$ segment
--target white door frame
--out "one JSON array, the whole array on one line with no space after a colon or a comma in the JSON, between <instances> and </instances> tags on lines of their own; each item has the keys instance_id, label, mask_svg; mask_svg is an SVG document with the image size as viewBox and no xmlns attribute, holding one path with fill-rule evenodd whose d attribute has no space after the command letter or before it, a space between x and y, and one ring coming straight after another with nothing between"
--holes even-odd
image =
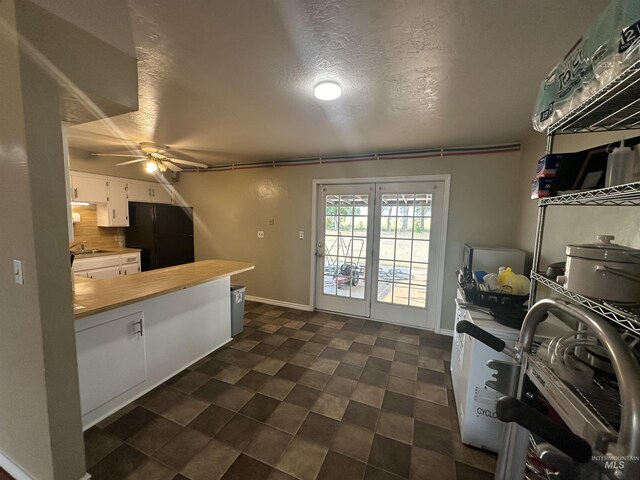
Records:
<instances>
[{"instance_id":1,"label":"white door frame","mask_svg":"<svg viewBox=\"0 0 640 480\"><path fill-rule=\"evenodd\" d=\"M320 184L337 185L343 184L376 183L421 182L432 182L437 181L444 182L443 217L440 239L441 248L439 254L440 270L437 274L435 287L437 291L435 308L436 312L434 328L435 333L440 333L441 329L445 263L446 253L446 237L447 233L451 176L450 174L441 174L437 175L427 175L392 177L371 177L314 179L312 183L311 227L310 244L310 308L315 311L316 301L315 295L316 291L316 246L317 224L318 187Z\"/></svg>"}]
</instances>

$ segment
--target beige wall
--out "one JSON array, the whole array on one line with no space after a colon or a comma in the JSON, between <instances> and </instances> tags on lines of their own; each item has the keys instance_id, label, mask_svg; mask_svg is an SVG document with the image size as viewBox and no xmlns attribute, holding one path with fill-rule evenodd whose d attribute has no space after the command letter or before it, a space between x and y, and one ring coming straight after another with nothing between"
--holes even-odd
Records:
<instances>
[{"instance_id":1,"label":"beige wall","mask_svg":"<svg viewBox=\"0 0 640 480\"><path fill-rule=\"evenodd\" d=\"M29 60L19 55L16 44L8 36L0 35L0 55L3 73L0 77L0 103L2 107L2 125L0 129L0 160L4 170L0 180L0 224L4 226L0 240L0 377L0 452L36 479L80 479L85 472L78 386L67 246L66 209L63 162L57 85ZM2 1L0 7L2 20L22 31L33 27L23 9L24 2L16 2L17 16L12 1ZM12 259L23 260L24 286L14 283Z\"/></svg>"},{"instance_id":2,"label":"beige wall","mask_svg":"<svg viewBox=\"0 0 640 480\"><path fill-rule=\"evenodd\" d=\"M40 480L74 480L82 478L85 473L68 247L67 204L61 123L62 105L73 105L68 89L61 93L60 76L52 75L55 70L44 66L52 58L65 58L59 66L71 82L77 80L87 89L99 77L97 92L105 94L105 100L120 111L130 111L131 105L121 105L111 98L137 99L135 60L35 6L27 0L1 0L0 5L0 56L2 67L0 78L0 163L3 168L0 182L0 282L0 452L3 458L0 463L9 469L18 468L32 478ZM22 260L24 285L14 283L13 259ZM46 58L34 54L32 46L52 55ZM86 63L78 58L94 60L90 74ZM123 65L134 66L123 73L114 68ZM56 41L46 42L47 35L54 37Z\"/></svg>"},{"instance_id":3,"label":"beige wall","mask_svg":"<svg viewBox=\"0 0 640 480\"><path fill-rule=\"evenodd\" d=\"M640 209L629 207L548 207L545 225L543 247L541 253L541 265L544 269L549 263L565 260L565 246L569 244L590 243L600 234L611 234L616 236L616 242L640 248ZM530 200L530 183L535 176L537 161L545 153L546 136L537 132L532 134L522 143L519 194L521 203L520 218L516 240L517 247L529 252L533 252L537 214L537 200ZM557 153L579 151L620 140L622 134L629 138L640 135L640 130L624 132L579 134L575 135L559 135L555 137L553 151Z\"/></svg>"},{"instance_id":4,"label":"beige wall","mask_svg":"<svg viewBox=\"0 0 640 480\"><path fill-rule=\"evenodd\" d=\"M519 164L519 152L405 160L374 161L314 166L263 168L221 172L183 174L176 187L187 203L194 206L196 259L219 258L250 261L256 264L256 270L240 275L238 281L246 284L248 295L303 305L310 305L311 218L312 182L317 179L451 174L451 190L446 252L442 328L452 329L454 315L455 271L461 264L462 245L467 242L513 246L517 225L517 183ZM263 241L257 238L258 229L266 232ZM301 241L297 237L300 230L305 231L305 239ZM267 223L270 217L276 219L273 227Z\"/></svg>"}]
</instances>

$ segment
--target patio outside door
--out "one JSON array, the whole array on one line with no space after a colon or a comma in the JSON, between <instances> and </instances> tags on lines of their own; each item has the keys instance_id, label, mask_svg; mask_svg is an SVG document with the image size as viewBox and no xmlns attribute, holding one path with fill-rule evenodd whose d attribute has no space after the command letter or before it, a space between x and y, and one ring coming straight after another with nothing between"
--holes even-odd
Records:
<instances>
[{"instance_id":1,"label":"patio outside door","mask_svg":"<svg viewBox=\"0 0 640 480\"><path fill-rule=\"evenodd\" d=\"M336 185L319 185L318 234L316 244L316 307L323 310L431 329L435 326L435 307L439 289L428 280L438 278L440 271L440 234L443 223L444 181Z\"/></svg>"},{"instance_id":2,"label":"patio outside door","mask_svg":"<svg viewBox=\"0 0 640 480\"><path fill-rule=\"evenodd\" d=\"M375 184L358 184L354 185L319 185L318 235L316 242L316 276L317 308L324 310L365 317L369 317L371 289L369 287L370 280L367 274L372 267L371 242L373 234L373 199L375 192Z\"/></svg>"}]
</instances>

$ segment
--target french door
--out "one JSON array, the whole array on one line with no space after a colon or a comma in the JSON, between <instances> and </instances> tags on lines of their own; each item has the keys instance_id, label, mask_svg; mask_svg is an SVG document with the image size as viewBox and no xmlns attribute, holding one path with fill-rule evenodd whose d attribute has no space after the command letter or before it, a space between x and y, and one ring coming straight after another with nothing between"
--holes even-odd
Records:
<instances>
[{"instance_id":1,"label":"french door","mask_svg":"<svg viewBox=\"0 0 640 480\"><path fill-rule=\"evenodd\" d=\"M409 182L318 185L318 223L316 243L316 305L318 309L426 328L433 328L435 324L437 297L441 291L436 282L441 271L441 234L444 212L444 181L427 181L423 182Z\"/></svg>"}]
</instances>

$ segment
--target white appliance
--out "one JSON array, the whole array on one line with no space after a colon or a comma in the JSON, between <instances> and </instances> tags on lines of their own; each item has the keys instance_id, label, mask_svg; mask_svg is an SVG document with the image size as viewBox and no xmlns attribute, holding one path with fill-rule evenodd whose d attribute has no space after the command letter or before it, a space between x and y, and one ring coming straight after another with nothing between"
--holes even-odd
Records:
<instances>
[{"instance_id":1,"label":"white appliance","mask_svg":"<svg viewBox=\"0 0 640 480\"><path fill-rule=\"evenodd\" d=\"M510 267L515 273L524 274L525 261L526 253L521 250L505 247L495 247L470 244L465 244L463 251L463 265L469 268L470 272L483 271L497 273L500 266Z\"/></svg>"},{"instance_id":2,"label":"white appliance","mask_svg":"<svg viewBox=\"0 0 640 480\"><path fill-rule=\"evenodd\" d=\"M451 374L462 443L495 452L499 450L502 440L504 425L496 416L496 403L504 395L484 385L495 372L486 365L489 360L497 360L512 361L509 357L490 348L481 342L465 334L458 334L454 329L454 335L451 360ZM467 310L459 305L464 303L463 293L459 289L456 301L456 324L462 320L467 320L503 340L509 347L513 347L519 335L519 330L501 325L488 315ZM537 328L535 341L539 341L570 331L570 328L557 318L550 316Z\"/></svg>"}]
</instances>

